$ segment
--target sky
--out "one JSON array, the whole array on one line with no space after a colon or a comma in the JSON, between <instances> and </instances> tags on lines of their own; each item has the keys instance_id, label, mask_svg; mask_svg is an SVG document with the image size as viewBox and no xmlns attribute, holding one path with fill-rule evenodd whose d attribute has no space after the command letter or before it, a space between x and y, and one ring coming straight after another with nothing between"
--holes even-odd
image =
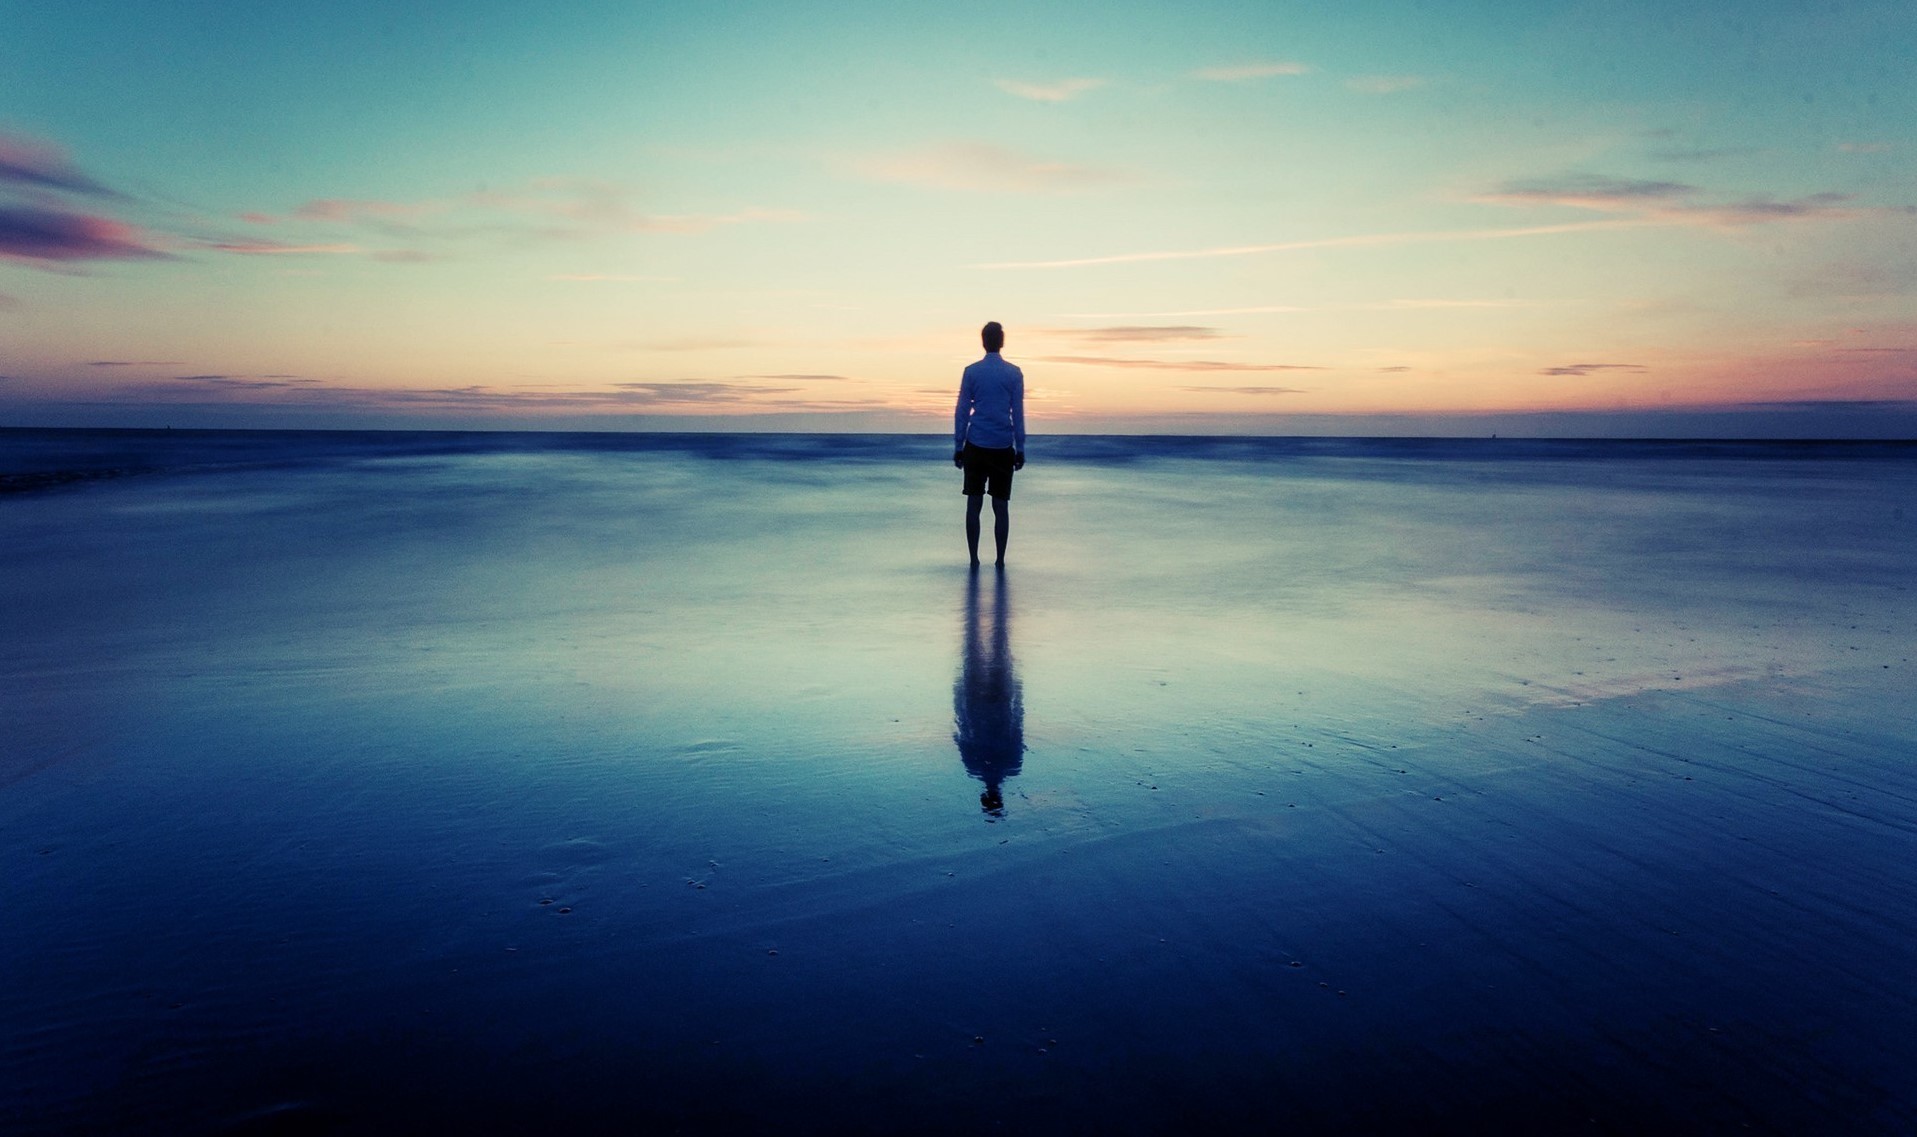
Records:
<instances>
[{"instance_id":1,"label":"sky","mask_svg":"<svg viewBox=\"0 0 1917 1137\"><path fill-rule=\"evenodd\" d=\"M640 429L943 430L983 321L1006 325L1006 356L1025 369L1031 432L1917 437L1917 25L1917 5L1895 2L1346 3L890 4L0 2L0 425Z\"/></svg>"}]
</instances>

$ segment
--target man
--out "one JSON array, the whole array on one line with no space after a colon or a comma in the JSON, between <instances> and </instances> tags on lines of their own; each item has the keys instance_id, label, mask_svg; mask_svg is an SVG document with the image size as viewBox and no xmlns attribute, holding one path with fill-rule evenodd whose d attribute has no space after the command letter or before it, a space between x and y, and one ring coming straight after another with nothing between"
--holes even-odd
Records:
<instances>
[{"instance_id":1,"label":"man","mask_svg":"<svg viewBox=\"0 0 1917 1137\"><path fill-rule=\"evenodd\" d=\"M977 568L981 508L985 494L992 496L997 566L1003 568L1009 529L1009 501L1013 472L1023 467L1025 438L1023 372L1000 356L1005 337L1000 323L988 322L980 333L986 356L964 368L955 411L955 466L964 470L964 493L967 497L966 532L972 567Z\"/></svg>"}]
</instances>

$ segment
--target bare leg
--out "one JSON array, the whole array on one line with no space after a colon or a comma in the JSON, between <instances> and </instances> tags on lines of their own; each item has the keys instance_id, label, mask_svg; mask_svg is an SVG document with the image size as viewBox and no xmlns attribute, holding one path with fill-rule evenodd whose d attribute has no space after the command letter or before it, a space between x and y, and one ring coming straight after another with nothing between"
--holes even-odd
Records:
<instances>
[{"instance_id":1,"label":"bare leg","mask_svg":"<svg viewBox=\"0 0 1917 1137\"><path fill-rule=\"evenodd\" d=\"M994 497L992 501L994 516L994 531L997 554L995 565L1004 566L1006 549L1009 533L1009 499Z\"/></svg>"},{"instance_id":2,"label":"bare leg","mask_svg":"<svg viewBox=\"0 0 1917 1137\"><path fill-rule=\"evenodd\" d=\"M966 534L970 556L970 563L975 567L979 564L978 549L980 534L980 517L984 494L967 494Z\"/></svg>"}]
</instances>

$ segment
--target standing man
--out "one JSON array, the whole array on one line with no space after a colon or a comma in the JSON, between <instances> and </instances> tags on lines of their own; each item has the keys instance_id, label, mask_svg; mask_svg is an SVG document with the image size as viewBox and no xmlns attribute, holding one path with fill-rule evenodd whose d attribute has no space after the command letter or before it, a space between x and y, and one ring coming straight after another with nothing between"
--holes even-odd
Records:
<instances>
[{"instance_id":1,"label":"standing man","mask_svg":"<svg viewBox=\"0 0 1917 1137\"><path fill-rule=\"evenodd\" d=\"M979 566L978 547L981 509L984 495L990 493L995 520L996 566L1003 568L1009 529L1009 499L1014 471L1023 468L1025 437L1023 371L1000 357L1005 335L1000 324L994 321L983 326L981 337L986 356L964 368L955 411L955 465L964 470L964 493L967 497L966 532L972 567Z\"/></svg>"}]
</instances>

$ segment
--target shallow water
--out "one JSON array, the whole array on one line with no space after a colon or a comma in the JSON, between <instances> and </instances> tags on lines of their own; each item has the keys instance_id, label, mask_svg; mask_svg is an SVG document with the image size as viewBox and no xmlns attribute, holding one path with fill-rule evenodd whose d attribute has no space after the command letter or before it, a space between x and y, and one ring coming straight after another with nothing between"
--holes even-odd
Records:
<instances>
[{"instance_id":1,"label":"shallow water","mask_svg":"<svg viewBox=\"0 0 1917 1137\"><path fill-rule=\"evenodd\" d=\"M1203 1123L1234 1130L1714 1130L1904 1132L1917 1123L1917 1005L1917 719L1910 710L1917 449L1899 446L1037 439L1017 486L1009 569L965 570L956 476L941 438L138 433L0 431L6 658L0 665L0 854L7 866L0 957L0 1118L22 1132L723 1129L1155 1132Z\"/></svg>"}]
</instances>

